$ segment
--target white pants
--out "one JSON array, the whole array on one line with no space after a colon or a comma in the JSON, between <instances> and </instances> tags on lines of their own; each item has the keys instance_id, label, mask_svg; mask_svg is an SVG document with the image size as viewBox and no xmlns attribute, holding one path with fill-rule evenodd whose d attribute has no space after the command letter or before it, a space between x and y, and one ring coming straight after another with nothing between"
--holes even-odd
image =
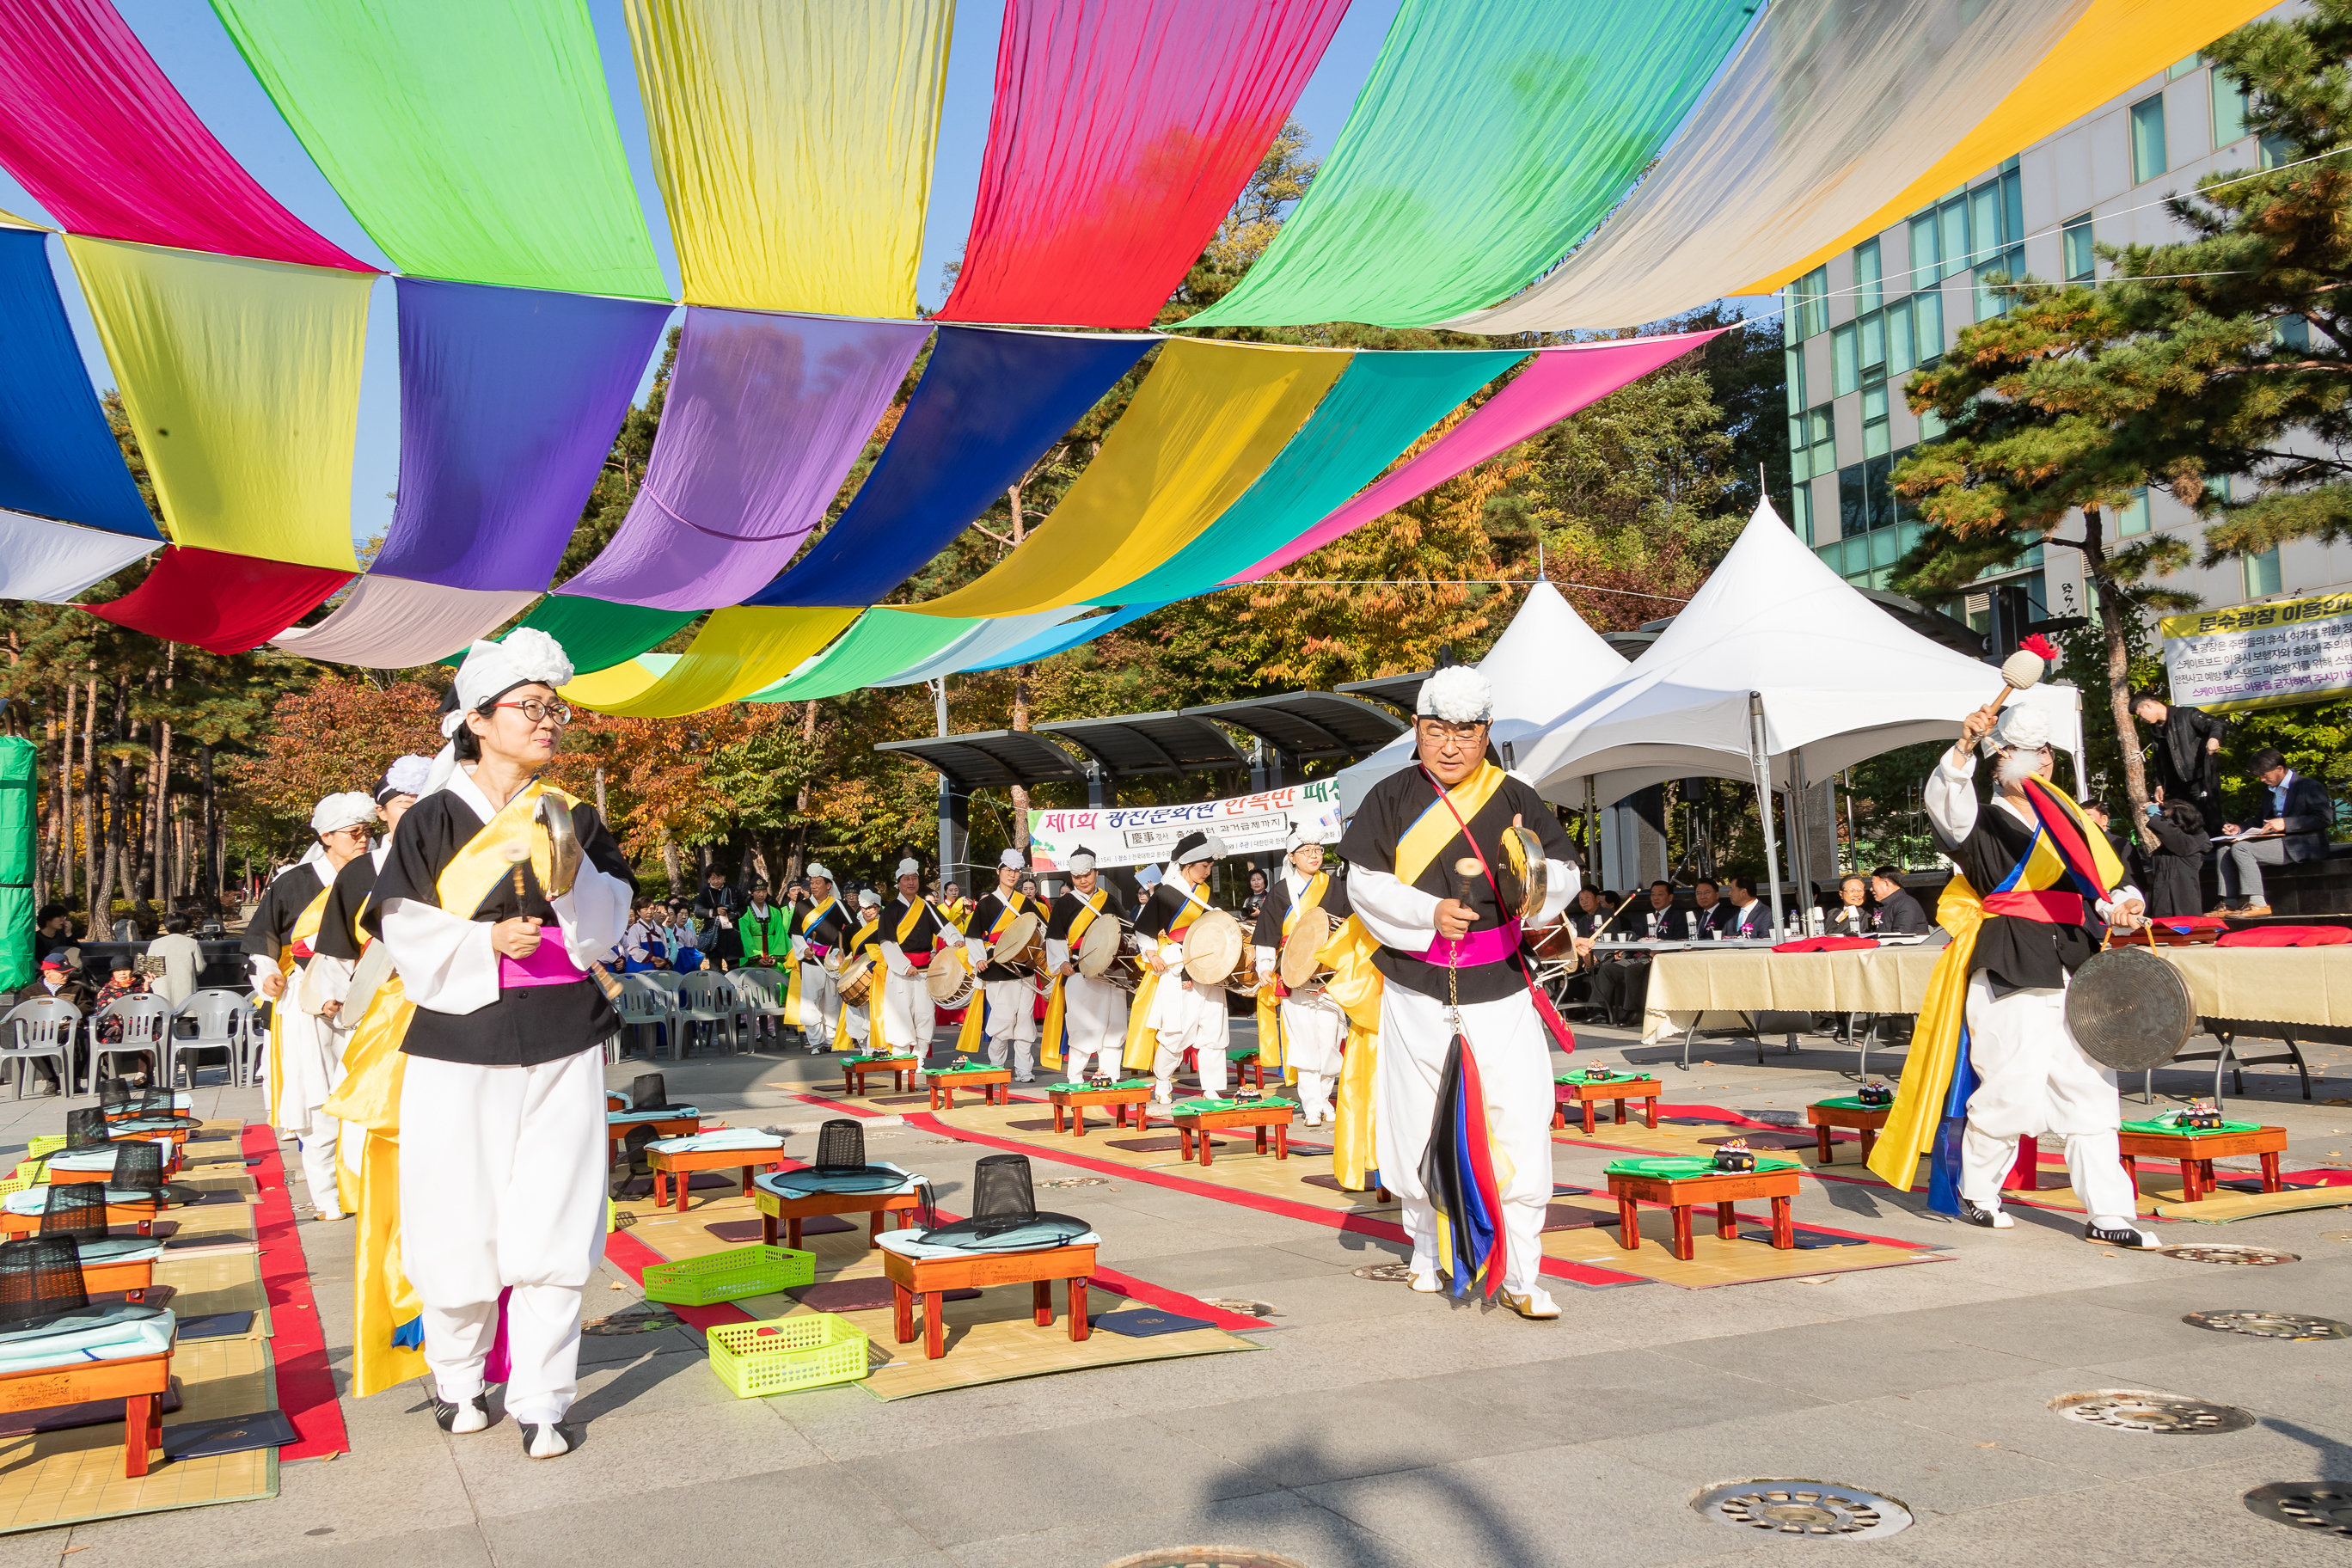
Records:
<instances>
[{"instance_id":1,"label":"white pants","mask_svg":"<svg viewBox=\"0 0 2352 1568\"><path fill-rule=\"evenodd\" d=\"M919 969L905 977L888 971L885 964L881 987L880 1019L883 1043L891 1047L912 1050L919 1055L928 1055L936 1026L936 1010L927 987L924 971Z\"/></svg>"},{"instance_id":2,"label":"white pants","mask_svg":"<svg viewBox=\"0 0 2352 1568\"><path fill-rule=\"evenodd\" d=\"M403 1264L424 1305L424 1353L443 1399L461 1404L483 1391L483 1366L495 1337L499 1292L511 1286L508 1314L510 1373L505 1408L518 1422L541 1424L561 1420L575 1398L583 1289L604 1252L607 1153L602 1046L534 1067L480 1067L409 1056L401 1101Z\"/></svg>"},{"instance_id":3,"label":"white pants","mask_svg":"<svg viewBox=\"0 0 2352 1568\"><path fill-rule=\"evenodd\" d=\"M801 966L800 1016L798 1024L814 1047L827 1048L835 1032L843 1005L833 976L819 964L805 963Z\"/></svg>"},{"instance_id":4,"label":"white pants","mask_svg":"<svg viewBox=\"0 0 2352 1568\"><path fill-rule=\"evenodd\" d=\"M1028 980L982 982L984 1002L985 1055L992 1066L1002 1067L1012 1061L1018 1082L1033 1081L1040 1027L1034 1013L1035 992Z\"/></svg>"},{"instance_id":5,"label":"white pants","mask_svg":"<svg viewBox=\"0 0 2352 1568\"><path fill-rule=\"evenodd\" d=\"M314 1110L329 1098L343 1077L341 1052L351 1035L334 1028L327 1020L301 1009L291 994L303 978L299 972L289 981L288 994L273 1004L277 1037L271 1042L280 1053L277 1068L279 1088L277 1108L278 1128L285 1133L302 1136L310 1127Z\"/></svg>"},{"instance_id":6,"label":"white pants","mask_svg":"<svg viewBox=\"0 0 2352 1568\"><path fill-rule=\"evenodd\" d=\"M1330 1095L1341 1065L1347 1022L1345 1012L1318 989L1299 997L1285 997L1278 1005L1283 1037L1284 1066L1296 1075L1298 1101L1308 1125L1319 1125L1331 1117Z\"/></svg>"},{"instance_id":7,"label":"white pants","mask_svg":"<svg viewBox=\"0 0 2352 1568\"><path fill-rule=\"evenodd\" d=\"M840 1013L847 1037L861 1048L868 1044L871 1033L872 995L869 991L869 1003L856 1005L843 1005ZM829 1047L831 1038L828 1035L824 1044Z\"/></svg>"},{"instance_id":8,"label":"white pants","mask_svg":"<svg viewBox=\"0 0 2352 1568\"><path fill-rule=\"evenodd\" d=\"M2131 1227L2137 1205L2137 1191L2121 1166L2117 1131L2122 1113L2114 1074L2090 1058L2074 1041L2064 1017L2065 988L2019 990L1996 999L1985 973L1970 978L1966 1008L1971 1065L1980 1082L1969 1100L1962 1151L1961 1195L1982 1209L1994 1210L2000 1205L2001 1182L2013 1164L2020 1138L2063 1137L2072 1185L2095 1224L2105 1228Z\"/></svg>"},{"instance_id":9,"label":"white pants","mask_svg":"<svg viewBox=\"0 0 2352 1568\"><path fill-rule=\"evenodd\" d=\"M1118 1077L1121 1072L1129 1008L1129 994L1108 982L1074 973L1063 981L1065 1037L1064 1049L1064 1077L1070 1081L1081 1080L1092 1071Z\"/></svg>"},{"instance_id":10,"label":"white pants","mask_svg":"<svg viewBox=\"0 0 2352 1568\"><path fill-rule=\"evenodd\" d=\"M1224 988L1221 985L1185 985L1181 967L1162 976L1156 992L1150 1022L1157 1040L1154 1061L1157 1099L1164 1103L1172 1098L1172 1079L1187 1047L1197 1053L1201 1093L1207 1098L1222 1098L1227 1088L1227 1050L1230 1036Z\"/></svg>"},{"instance_id":11,"label":"white pants","mask_svg":"<svg viewBox=\"0 0 2352 1568\"><path fill-rule=\"evenodd\" d=\"M1554 1100L1549 1037L1527 994L1519 994L1460 1007L1463 1027L1485 1089L1486 1121L1497 1153L1507 1251L1503 1289L1522 1295L1539 1285L1541 1228L1553 1187L1550 1129ZM1400 1199L1416 1274L1431 1274L1437 1268L1439 1220L1422 1181L1421 1167L1431 1132L1450 1038L1446 1003L1392 984L1385 986L1375 1091L1375 1150L1381 1184Z\"/></svg>"},{"instance_id":12,"label":"white pants","mask_svg":"<svg viewBox=\"0 0 2352 1568\"><path fill-rule=\"evenodd\" d=\"M339 1194L338 1167L339 1120L313 1108L307 1127L298 1134L303 1174L312 1205L322 1219L339 1219L343 1214Z\"/></svg>"}]
</instances>

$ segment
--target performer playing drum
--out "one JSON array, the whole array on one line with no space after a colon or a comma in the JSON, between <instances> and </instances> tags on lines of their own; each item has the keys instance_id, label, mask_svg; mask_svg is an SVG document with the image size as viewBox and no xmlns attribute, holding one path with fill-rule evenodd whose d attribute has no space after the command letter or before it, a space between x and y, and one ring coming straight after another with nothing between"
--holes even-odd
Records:
<instances>
[{"instance_id":1,"label":"performer playing drum","mask_svg":"<svg viewBox=\"0 0 2352 1568\"><path fill-rule=\"evenodd\" d=\"M797 982L788 1001L812 1054L824 1051L841 1030L842 1005L835 980L824 961L829 955L840 954L846 948L855 920L836 896L832 873L823 864L812 861L807 868L808 899L795 906L792 943L796 961Z\"/></svg>"},{"instance_id":2,"label":"performer playing drum","mask_svg":"<svg viewBox=\"0 0 2352 1568\"><path fill-rule=\"evenodd\" d=\"M1253 938L1255 963L1261 979L1256 1003L1262 1062L1295 1076L1300 1105L1308 1127L1321 1126L1330 1115L1330 1089L1340 1069L1348 1020L1342 1009L1318 986L1294 989L1276 972L1285 948L1304 924L1317 947L1349 912L1344 887L1323 871L1324 847L1320 823L1302 823L1292 828L1283 871L1264 900Z\"/></svg>"},{"instance_id":3,"label":"performer playing drum","mask_svg":"<svg viewBox=\"0 0 2352 1568\"><path fill-rule=\"evenodd\" d=\"M1899 1189L1910 1186L1918 1154L1933 1148L1937 1157L1930 1203L1976 1226L2007 1229L2015 1222L2001 1211L2001 1185L2022 1136L2062 1136L2071 1183L2089 1215L2085 1239L2106 1246L2155 1247L2157 1240L2137 1227L2137 1190L2121 1164L2118 1134L2121 1114L2115 1074L2095 1063L2074 1040L2064 1014L2068 979L2099 951L2101 921L2116 931L2142 928L2144 905L2105 837L2051 780L2050 721L2041 708L1990 705L1972 713L1925 786L1925 804L1943 849L1959 867L1937 911L1954 940L1938 963L1895 1108L1870 1165ZM1973 783L1980 742L1995 754L1995 793L1990 808L1979 806Z\"/></svg>"},{"instance_id":4,"label":"performer playing drum","mask_svg":"<svg viewBox=\"0 0 2352 1568\"><path fill-rule=\"evenodd\" d=\"M1468 1099L1448 1137L1484 1135L1498 1182L1501 1300L1525 1318L1557 1318L1558 1309L1539 1283L1539 1235L1551 1193L1552 1044L1518 951L1520 921L1550 919L1576 891L1580 875L1554 814L1531 787L1486 760L1492 700L1488 680L1469 666L1441 668L1421 689L1416 703L1417 763L1374 784L1341 841L1352 910L1381 947L1373 961L1384 980L1377 1070L1375 1136L1381 1182L1399 1197L1412 1246L1411 1287L1435 1293L1444 1265L1458 1295L1475 1279L1495 1290L1494 1254L1465 1258L1452 1242L1458 1213L1441 1214L1424 1173L1443 1089ZM1535 909L1505 909L1496 879L1478 865L1503 872L1502 840L1514 828L1527 828L1539 843L1545 892ZM1470 1158L1448 1145L1434 1153Z\"/></svg>"},{"instance_id":5,"label":"performer playing drum","mask_svg":"<svg viewBox=\"0 0 2352 1568\"><path fill-rule=\"evenodd\" d=\"M1072 886L1053 901L1045 934L1048 969L1054 977L1043 1034L1045 1064L1050 1068L1059 1065L1066 1080L1080 1081L1094 1074L1116 1075L1128 1025L1128 994L1105 975L1119 951L1120 922L1111 909L1111 891L1102 883L1093 851L1079 846L1066 858ZM1089 969L1078 962L1091 954Z\"/></svg>"},{"instance_id":6,"label":"performer playing drum","mask_svg":"<svg viewBox=\"0 0 2352 1568\"><path fill-rule=\"evenodd\" d=\"M1155 1102L1163 1109L1172 1103L1172 1078L1186 1048L1196 1050L1202 1094L1221 1098L1227 1087L1226 1051L1229 1037L1223 984L1194 980L1184 969L1183 934L1202 915L1214 910L1204 888L1225 847L1217 836L1194 830L1178 840L1160 881L1154 887L1134 926L1151 972L1138 991L1129 1021L1124 1063L1129 1069L1151 1068L1156 1079Z\"/></svg>"},{"instance_id":7,"label":"performer playing drum","mask_svg":"<svg viewBox=\"0 0 2352 1568\"><path fill-rule=\"evenodd\" d=\"M845 974L855 973L862 963L865 977L864 994L854 1001L836 992L837 1020L835 1034L827 1038L834 1050L866 1049L872 1044L872 1023L879 999L882 978L887 974L881 938L882 900L873 889L861 889L857 895L859 923L844 936L842 947L831 955Z\"/></svg>"},{"instance_id":8,"label":"performer playing drum","mask_svg":"<svg viewBox=\"0 0 2352 1568\"><path fill-rule=\"evenodd\" d=\"M967 1010L956 1049L969 1056L984 1041L990 1065L1003 1067L1012 1060L1016 1083L1034 1082L1038 1026L1034 977L1028 969L991 961L991 952L1023 918L1036 915L1034 901L1018 890L1027 868L1027 858L1010 847L1002 852L994 888L979 900L965 926L964 951L982 984L981 1004Z\"/></svg>"},{"instance_id":9,"label":"performer playing drum","mask_svg":"<svg viewBox=\"0 0 2352 1568\"><path fill-rule=\"evenodd\" d=\"M908 857L898 863L897 895L881 910L881 950L886 968L878 1009L871 1013L880 1025L880 1045L928 1056L936 1026L936 1012L922 973L948 936L949 928L921 893L920 863Z\"/></svg>"},{"instance_id":10,"label":"performer playing drum","mask_svg":"<svg viewBox=\"0 0 2352 1568\"><path fill-rule=\"evenodd\" d=\"M635 889L627 863L593 806L532 781L551 763L571 715L555 690L573 675L562 647L543 632L520 627L501 643L476 641L458 671L443 731L449 740L421 797L401 822L363 921L387 947L415 1010L406 1025L399 1118L403 1266L422 1303L424 1352L435 1381L434 1415L446 1431L472 1432L488 1425L484 1372L504 1292L510 1368L504 1401L532 1458L565 1455L579 1438L562 1421L575 1397L582 1289L604 1251L607 1149L603 1054L620 1020L589 969L620 941ZM577 863L536 817L543 807L568 815Z\"/></svg>"}]
</instances>

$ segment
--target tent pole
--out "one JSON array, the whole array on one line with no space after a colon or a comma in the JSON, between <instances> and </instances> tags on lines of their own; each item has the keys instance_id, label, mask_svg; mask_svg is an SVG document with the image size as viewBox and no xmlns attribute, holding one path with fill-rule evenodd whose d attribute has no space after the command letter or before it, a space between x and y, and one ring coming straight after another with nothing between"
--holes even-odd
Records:
<instances>
[{"instance_id":1,"label":"tent pole","mask_svg":"<svg viewBox=\"0 0 2352 1568\"><path fill-rule=\"evenodd\" d=\"M1751 769L1754 773L1771 902L1769 908L1776 940L1781 940L1779 851L1773 821L1773 795L1763 706L1759 693L1750 691L1749 738Z\"/></svg>"},{"instance_id":2,"label":"tent pole","mask_svg":"<svg viewBox=\"0 0 2352 1568\"><path fill-rule=\"evenodd\" d=\"M1801 749L1789 753L1790 786L1788 797L1787 816L1793 910L1796 916L1796 937L1809 934L1805 916L1812 900L1809 783Z\"/></svg>"}]
</instances>

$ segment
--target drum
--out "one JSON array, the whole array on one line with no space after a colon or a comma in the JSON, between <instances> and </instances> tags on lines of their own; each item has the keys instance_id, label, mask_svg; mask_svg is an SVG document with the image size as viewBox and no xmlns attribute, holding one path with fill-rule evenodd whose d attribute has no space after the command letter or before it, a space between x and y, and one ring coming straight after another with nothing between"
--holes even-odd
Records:
<instances>
[{"instance_id":1,"label":"drum","mask_svg":"<svg viewBox=\"0 0 2352 1568\"><path fill-rule=\"evenodd\" d=\"M835 955L828 954L825 964L836 973L838 994L845 1005L859 1005L866 1003L875 982L876 961L872 955L860 951L837 963Z\"/></svg>"},{"instance_id":2,"label":"drum","mask_svg":"<svg viewBox=\"0 0 2352 1568\"><path fill-rule=\"evenodd\" d=\"M1552 924L1528 928L1524 933L1534 957L1541 961L1566 960L1573 956L1576 931L1564 915Z\"/></svg>"},{"instance_id":3,"label":"drum","mask_svg":"<svg viewBox=\"0 0 2352 1568\"><path fill-rule=\"evenodd\" d=\"M1104 913L1088 924L1079 940L1074 960L1077 972L1090 978L1104 979L1121 954L1123 929L1115 918Z\"/></svg>"},{"instance_id":4,"label":"drum","mask_svg":"<svg viewBox=\"0 0 2352 1568\"><path fill-rule=\"evenodd\" d=\"M1014 916L991 945L988 962L993 966L1001 966L1033 974L1042 973L1045 968L1045 927L1035 915L1024 912Z\"/></svg>"},{"instance_id":5,"label":"drum","mask_svg":"<svg viewBox=\"0 0 2352 1568\"><path fill-rule=\"evenodd\" d=\"M2094 956L2071 978L2063 1008L2068 1027L2081 1048L2102 1066L2118 1071L2146 1071L2171 1060L2188 1042L2196 1026L2196 1015L2189 989L2177 970L2147 947L2111 948Z\"/></svg>"},{"instance_id":6,"label":"drum","mask_svg":"<svg viewBox=\"0 0 2352 1568\"><path fill-rule=\"evenodd\" d=\"M1498 854L1492 867L1506 914L1526 921L1535 919L1541 911L1548 892L1548 863L1539 839L1532 830L1515 826L1503 830Z\"/></svg>"},{"instance_id":7,"label":"drum","mask_svg":"<svg viewBox=\"0 0 2352 1568\"><path fill-rule=\"evenodd\" d=\"M952 946L935 954L924 975L926 988L935 1005L951 1010L967 1003L977 984L966 951L960 946Z\"/></svg>"},{"instance_id":8,"label":"drum","mask_svg":"<svg viewBox=\"0 0 2352 1568\"><path fill-rule=\"evenodd\" d=\"M1303 910L1289 936L1285 940L1277 969L1284 986L1295 994L1320 985L1334 972L1333 966L1318 963L1318 955L1336 924L1326 911L1318 909Z\"/></svg>"},{"instance_id":9,"label":"drum","mask_svg":"<svg viewBox=\"0 0 2352 1568\"><path fill-rule=\"evenodd\" d=\"M1131 994L1139 988L1143 976L1149 972L1143 957L1142 943L1130 929L1121 926L1118 930L1117 952L1101 976L1104 981Z\"/></svg>"},{"instance_id":10,"label":"drum","mask_svg":"<svg viewBox=\"0 0 2352 1568\"><path fill-rule=\"evenodd\" d=\"M1222 985L1244 994L1255 991L1255 972L1249 966L1248 944L1237 918L1223 910L1211 910L1198 917L1186 930L1182 941L1184 972L1196 985Z\"/></svg>"}]
</instances>

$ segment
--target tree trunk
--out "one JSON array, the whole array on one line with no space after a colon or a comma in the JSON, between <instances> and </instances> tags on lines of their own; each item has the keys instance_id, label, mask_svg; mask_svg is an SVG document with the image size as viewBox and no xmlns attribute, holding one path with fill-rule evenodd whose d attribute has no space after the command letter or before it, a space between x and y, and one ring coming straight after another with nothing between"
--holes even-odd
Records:
<instances>
[{"instance_id":1,"label":"tree trunk","mask_svg":"<svg viewBox=\"0 0 2352 1568\"><path fill-rule=\"evenodd\" d=\"M2142 752L2130 706L2129 656L2124 629L2134 610L2108 572L2100 510L2087 507L2084 510L2084 535L2082 546L2086 576L2098 600L2105 649L2108 694L2116 731L2129 804L2128 819L2136 825L2143 819L2148 798ZM2078 793L2085 790L2084 781L2077 780Z\"/></svg>"},{"instance_id":2,"label":"tree trunk","mask_svg":"<svg viewBox=\"0 0 2352 1568\"><path fill-rule=\"evenodd\" d=\"M208 911L219 914L225 885L226 867L215 847L215 794L213 743L206 740L200 746L202 801L201 809L202 843L197 864L198 879Z\"/></svg>"},{"instance_id":3,"label":"tree trunk","mask_svg":"<svg viewBox=\"0 0 2352 1568\"><path fill-rule=\"evenodd\" d=\"M99 878L100 832L98 782L94 743L99 690L92 660L83 726L81 826L84 860L83 885L87 899L86 911L86 940L103 940L104 927L100 924L105 883Z\"/></svg>"},{"instance_id":4,"label":"tree trunk","mask_svg":"<svg viewBox=\"0 0 2352 1568\"><path fill-rule=\"evenodd\" d=\"M608 829L610 825L606 803L606 774L604 767L600 763L593 773L595 804L599 818L604 821Z\"/></svg>"},{"instance_id":5,"label":"tree trunk","mask_svg":"<svg viewBox=\"0 0 2352 1568\"><path fill-rule=\"evenodd\" d=\"M681 865L677 844L668 829L662 830L660 841L661 857L669 885L669 897L679 897L681 881Z\"/></svg>"},{"instance_id":6,"label":"tree trunk","mask_svg":"<svg viewBox=\"0 0 2352 1568\"><path fill-rule=\"evenodd\" d=\"M1029 795L1024 786L1014 784L1009 790L1013 819L1010 825L1013 848L1026 855L1030 845L1028 816L1030 808ZM1026 731L1031 728L1030 710L1033 694L1030 683L1034 666L1024 664L1015 668L1012 729L1016 731ZM1014 505L1016 537L1019 530L1019 507L1016 491Z\"/></svg>"}]
</instances>

